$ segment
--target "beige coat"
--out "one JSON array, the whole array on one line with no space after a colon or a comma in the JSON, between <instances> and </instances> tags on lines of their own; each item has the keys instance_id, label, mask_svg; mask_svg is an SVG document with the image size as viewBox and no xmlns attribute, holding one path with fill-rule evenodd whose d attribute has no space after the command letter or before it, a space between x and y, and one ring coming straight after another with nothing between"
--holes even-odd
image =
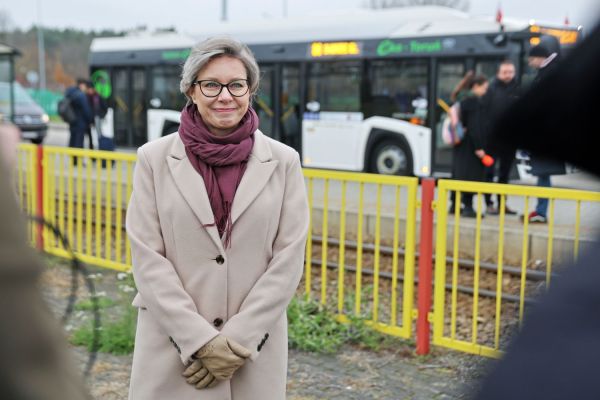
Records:
<instances>
[{"instance_id":1,"label":"beige coat","mask_svg":"<svg viewBox=\"0 0 600 400\"><path fill-rule=\"evenodd\" d=\"M126 226L131 243L134 277L139 292L132 304L139 308L136 338L131 378L130 399L139 400L166 399L184 400L188 399L251 400L285 399L287 364L287 322L285 310L301 279L308 222L308 209L303 177L298 154L290 148L256 131L253 149L232 206L232 246L225 250L215 225L212 212L203 180L190 163L178 134L173 134L144 145L139 150ZM234 339L252 352L251 358L235 374L231 381L220 382L215 388L199 390L188 384L181 375L193 353L219 333Z\"/></svg>"}]
</instances>

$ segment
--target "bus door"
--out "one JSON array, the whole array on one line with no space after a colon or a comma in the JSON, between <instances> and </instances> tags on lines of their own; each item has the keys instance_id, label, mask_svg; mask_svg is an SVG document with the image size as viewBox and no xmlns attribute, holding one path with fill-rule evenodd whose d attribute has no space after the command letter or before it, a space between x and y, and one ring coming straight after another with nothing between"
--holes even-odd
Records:
<instances>
[{"instance_id":1,"label":"bus door","mask_svg":"<svg viewBox=\"0 0 600 400\"><path fill-rule=\"evenodd\" d=\"M147 135L146 76L144 68L128 67L118 67L112 69L113 79L114 130L115 136L115 143L117 146L138 147L147 142Z\"/></svg>"},{"instance_id":2,"label":"bus door","mask_svg":"<svg viewBox=\"0 0 600 400\"><path fill-rule=\"evenodd\" d=\"M442 172L446 175L450 173L452 165L452 147L444 143L442 139L442 124L445 117L448 107L452 105L451 94L454 89L464 76L466 72L465 59L457 60L436 59L436 74L435 81L437 85L435 89L436 101L432 108L434 109L432 132L434 132L434 137L433 144L434 148L433 153L434 166L433 170Z\"/></svg>"},{"instance_id":3,"label":"bus door","mask_svg":"<svg viewBox=\"0 0 600 400\"><path fill-rule=\"evenodd\" d=\"M280 95L280 100L278 128L279 140L291 147L300 153L301 141L301 97L300 90L301 86L300 81L300 64L282 64L280 71L281 76Z\"/></svg>"},{"instance_id":4,"label":"bus door","mask_svg":"<svg viewBox=\"0 0 600 400\"><path fill-rule=\"evenodd\" d=\"M260 65L260 69L261 75L258 93L256 95L253 102L253 106L259 118L260 123L259 128L264 134L278 140L275 122L275 112L274 108L275 102L275 76L276 69L274 65Z\"/></svg>"}]
</instances>

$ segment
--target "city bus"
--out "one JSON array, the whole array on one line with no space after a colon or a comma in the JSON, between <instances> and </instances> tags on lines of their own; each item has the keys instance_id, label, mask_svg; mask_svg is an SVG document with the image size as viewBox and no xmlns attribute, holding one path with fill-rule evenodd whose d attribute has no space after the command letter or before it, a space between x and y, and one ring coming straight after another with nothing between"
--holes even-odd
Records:
<instances>
[{"instance_id":1,"label":"city bus","mask_svg":"<svg viewBox=\"0 0 600 400\"><path fill-rule=\"evenodd\" d=\"M441 124L445 114L443 103L449 103L451 91L469 69L493 78L499 61L510 58L515 63L519 80L526 82L532 75L527 66L527 51L542 33L556 35L566 49L575 44L581 36L580 28L544 26L531 21L506 20L500 23L491 18L477 18L449 8L427 6L380 10L361 9L309 17L198 25L198 31L193 34L181 34L172 30L153 32L134 32L122 37L93 39L89 60L91 78L101 95L108 98L111 108L102 130L113 133L117 146L134 147L176 131L179 124L179 113L186 101L179 89L181 66L194 44L211 36L226 34L247 43L259 62L261 73L260 87L252 105L260 116L260 131L299 150L304 167L370 172L395 175L444 176L450 172L452 149L441 140Z\"/></svg>"}]
</instances>

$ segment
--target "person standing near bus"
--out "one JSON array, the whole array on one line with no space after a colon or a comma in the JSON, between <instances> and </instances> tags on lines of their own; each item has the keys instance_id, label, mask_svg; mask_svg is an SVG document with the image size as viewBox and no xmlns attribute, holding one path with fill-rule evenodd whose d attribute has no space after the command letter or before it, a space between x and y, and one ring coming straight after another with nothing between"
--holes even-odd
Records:
<instances>
[{"instance_id":1,"label":"person standing near bus","mask_svg":"<svg viewBox=\"0 0 600 400\"><path fill-rule=\"evenodd\" d=\"M264 135L258 130L259 120L249 103L258 90L260 72L256 60L246 45L228 37L214 37L194 46L183 67L180 89L189 101L182 111L180 131L139 147L132 194L127 213L126 225L131 244L134 278L139 291L132 304L139 309L129 398L146 400L171 398L181 400L195 399L280 400L285 398L287 367L287 306L294 294L302 274L309 213L299 155L296 151Z\"/></svg>"},{"instance_id":2,"label":"person standing near bus","mask_svg":"<svg viewBox=\"0 0 600 400\"><path fill-rule=\"evenodd\" d=\"M466 86L470 92L465 98L460 101L460 119L465 129L464 136L460 142L453 147L453 155L452 178L457 180L478 181L484 181L485 170L481 160L486 154L485 150L486 130L488 125L486 120L487 116L484 102L482 100L488 89L489 83L487 78L482 75L471 76ZM473 192L463 192L461 198L462 207L461 215L470 218L476 217L476 212L473 206ZM450 213L454 212L455 206L455 195L452 195Z\"/></svg>"},{"instance_id":3,"label":"person standing near bus","mask_svg":"<svg viewBox=\"0 0 600 400\"><path fill-rule=\"evenodd\" d=\"M534 87L544 80L557 67L560 56L560 44L556 38L552 36L541 36L540 43L530 48L528 62L530 67L536 69L538 72L532 84ZM566 173L566 168L564 162L552 160L546 157L530 153L531 173L537 177L537 187L552 187L551 182L551 175L562 175ZM538 198L537 202L536 209L528 214L527 217L530 223L546 223L548 206L549 202L547 198ZM524 220L525 214L520 218Z\"/></svg>"},{"instance_id":4,"label":"person standing near bus","mask_svg":"<svg viewBox=\"0 0 600 400\"><path fill-rule=\"evenodd\" d=\"M503 60L498 67L495 79L491 83L484 99L486 103L486 107L489 112L489 119L493 124L512 103L519 97L520 87L515 77L516 73L515 64L510 60ZM494 182L496 173L498 178L497 183L508 183L510 173L515 157L515 149L506 149L501 145L495 145L495 143L488 143L488 150L495 161L494 165L486 168L486 182ZM499 214L500 202L500 196L496 196L496 204L495 206L491 194L486 193L485 196L487 214L495 215ZM511 209L505 204L505 213L508 215L514 215L518 213Z\"/></svg>"},{"instance_id":5,"label":"person standing near bus","mask_svg":"<svg viewBox=\"0 0 600 400\"><path fill-rule=\"evenodd\" d=\"M89 106L93 116L93 121L91 125L88 125L86 134L88 135L90 144L89 148L93 150L94 148L93 143L92 124L94 128L96 136L96 143L100 144L100 139L102 135L101 127L102 121L108 111L108 107L106 103L98 93L91 81L87 81L86 94ZM97 149L102 150L99 145Z\"/></svg>"},{"instance_id":6,"label":"person standing near bus","mask_svg":"<svg viewBox=\"0 0 600 400\"><path fill-rule=\"evenodd\" d=\"M86 96L87 86L87 80L78 77L76 86L72 86L66 89L65 93L65 97L69 99L72 108L75 115L75 120L69 123L70 136L69 143L69 147L80 148L84 148L84 137L90 125L93 121L93 116Z\"/></svg>"}]
</instances>

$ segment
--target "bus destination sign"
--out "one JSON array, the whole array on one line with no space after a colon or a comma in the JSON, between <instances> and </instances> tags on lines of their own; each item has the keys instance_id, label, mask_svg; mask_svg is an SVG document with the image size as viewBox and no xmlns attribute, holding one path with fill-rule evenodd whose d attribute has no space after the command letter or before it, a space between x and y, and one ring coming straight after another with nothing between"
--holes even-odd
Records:
<instances>
[{"instance_id":1,"label":"bus destination sign","mask_svg":"<svg viewBox=\"0 0 600 400\"><path fill-rule=\"evenodd\" d=\"M352 56L361 54L361 43L354 41L348 41L346 42L312 42L310 46L310 55L315 58L325 57L332 56Z\"/></svg>"},{"instance_id":2,"label":"bus destination sign","mask_svg":"<svg viewBox=\"0 0 600 400\"><path fill-rule=\"evenodd\" d=\"M580 31L569 29L552 28L542 27L538 25L532 25L530 28L530 32L534 33L538 33L541 35L549 35L554 36L559 40L561 45L572 45L576 44L579 38ZM540 37L533 37L530 41L531 45L536 45L540 43Z\"/></svg>"},{"instance_id":3,"label":"bus destination sign","mask_svg":"<svg viewBox=\"0 0 600 400\"><path fill-rule=\"evenodd\" d=\"M426 41L424 40L412 40L405 42L396 42L389 39L384 39L377 46L377 55L382 57L390 55L409 54L427 54L440 52L448 46L439 39Z\"/></svg>"}]
</instances>

